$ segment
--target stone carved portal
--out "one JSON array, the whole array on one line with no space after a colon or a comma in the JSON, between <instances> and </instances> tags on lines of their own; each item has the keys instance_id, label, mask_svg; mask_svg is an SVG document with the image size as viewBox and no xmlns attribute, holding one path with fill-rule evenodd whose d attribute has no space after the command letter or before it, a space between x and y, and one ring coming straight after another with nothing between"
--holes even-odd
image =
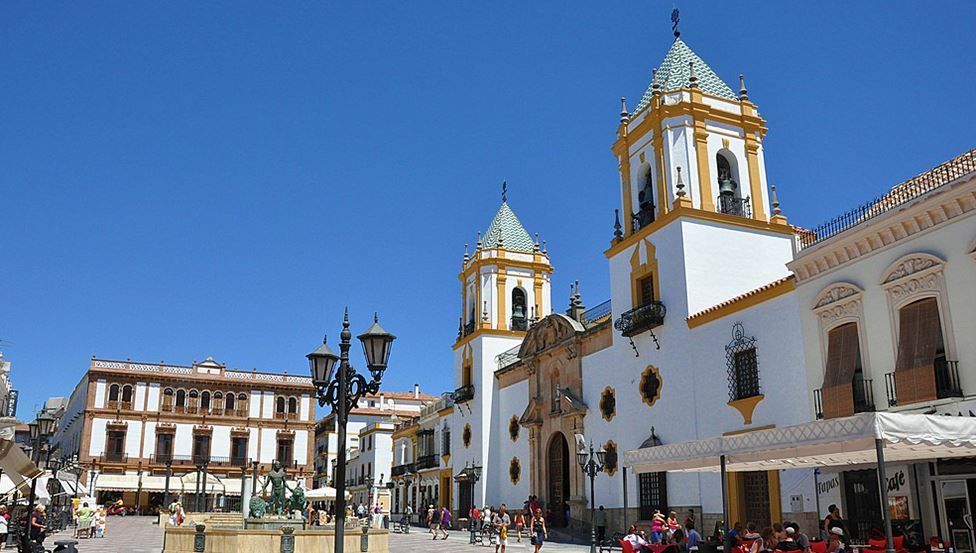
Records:
<instances>
[{"instance_id":1,"label":"stone carved portal","mask_svg":"<svg viewBox=\"0 0 976 553\"><path fill-rule=\"evenodd\" d=\"M545 507L548 511L547 520L552 527L565 527L567 523L566 512L570 490L570 472L571 462L567 440L561 432L555 432L552 437L549 444L547 453L548 463L548 484L547 488L548 494Z\"/></svg>"}]
</instances>

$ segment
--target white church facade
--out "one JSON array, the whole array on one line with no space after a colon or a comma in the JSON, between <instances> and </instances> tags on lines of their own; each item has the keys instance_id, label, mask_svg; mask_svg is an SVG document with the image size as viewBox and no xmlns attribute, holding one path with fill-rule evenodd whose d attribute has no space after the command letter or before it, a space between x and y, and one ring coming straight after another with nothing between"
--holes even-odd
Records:
<instances>
[{"instance_id":1,"label":"white church facade","mask_svg":"<svg viewBox=\"0 0 976 553\"><path fill-rule=\"evenodd\" d=\"M455 478L454 507L461 516L474 504L521 506L531 494L548 509L551 525L583 529L588 521L590 489L575 461L578 439L608 450L608 469L596 477L595 502L609 509L612 527L624 528L624 521L648 520L653 510L693 510L705 526L722 516L720 485L718 475L674 474L626 475L618 461L623 451L655 443L668 443L732 434L811 420L813 403L805 382L803 339L795 282L786 264L792 260L796 233L779 210L766 179L762 141L767 128L744 87L735 94L680 38L676 38L633 114L624 109L613 148L620 170L621 210L624 215L606 252L612 300L587 311L577 290L565 315L554 312L550 289L552 267L544 246L530 236L505 201L471 255L466 255L461 272L462 316L455 353L456 405L451 459ZM817 518L813 476L808 470L736 474L732 483L732 519L765 524L786 519L812 525Z\"/></svg>"}]
</instances>

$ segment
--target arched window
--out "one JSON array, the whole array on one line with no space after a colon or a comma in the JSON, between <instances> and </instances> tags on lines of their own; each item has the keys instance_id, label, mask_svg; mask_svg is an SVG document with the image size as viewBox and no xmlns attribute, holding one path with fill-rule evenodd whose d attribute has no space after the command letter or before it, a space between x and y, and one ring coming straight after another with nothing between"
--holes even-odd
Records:
<instances>
[{"instance_id":1,"label":"arched window","mask_svg":"<svg viewBox=\"0 0 976 553\"><path fill-rule=\"evenodd\" d=\"M118 402L120 393L120 388L118 384L112 384L109 389L109 394L108 398L109 402Z\"/></svg>"},{"instance_id":2,"label":"arched window","mask_svg":"<svg viewBox=\"0 0 976 553\"><path fill-rule=\"evenodd\" d=\"M186 405L186 391L180 388L176 393L176 412L184 412Z\"/></svg>"},{"instance_id":3,"label":"arched window","mask_svg":"<svg viewBox=\"0 0 976 553\"><path fill-rule=\"evenodd\" d=\"M247 402L247 395L244 393L239 393L237 397L237 406L236 404L237 415L242 417L247 415L247 411L248 407Z\"/></svg>"},{"instance_id":4,"label":"arched window","mask_svg":"<svg viewBox=\"0 0 976 553\"><path fill-rule=\"evenodd\" d=\"M275 418L284 418L285 410L285 399L282 395L276 398Z\"/></svg>"},{"instance_id":5,"label":"arched window","mask_svg":"<svg viewBox=\"0 0 976 553\"><path fill-rule=\"evenodd\" d=\"M163 392L163 398L161 410L166 411L171 411L173 407L174 395L174 391L170 388L166 388Z\"/></svg>"},{"instance_id":6,"label":"arched window","mask_svg":"<svg viewBox=\"0 0 976 553\"><path fill-rule=\"evenodd\" d=\"M297 414L298 410L298 403L296 398L290 397L288 400L288 411L289 415L293 415Z\"/></svg>"},{"instance_id":7,"label":"arched window","mask_svg":"<svg viewBox=\"0 0 976 553\"><path fill-rule=\"evenodd\" d=\"M223 397L224 399L223 393L218 391L213 394L213 410L216 414L220 414L223 406Z\"/></svg>"},{"instance_id":8,"label":"arched window","mask_svg":"<svg viewBox=\"0 0 976 553\"><path fill-rule=\"evenodd\" d=\"M201 410L205 412L209 411L210 406L211 402L211 393L208 391L204 391L201 395Z\"/></svg>"},{"instance_id":9,"label":"arched window","mask_svg":"<svg viewBox=\"0 0 976 553\"><path fill-rule=\"evenodd\" d=\"M655 217L655 211L652 170L649 164L643 163L639 170L638 210L634 215L634 230L638 230L654 221Z\"/></svg>"},{"instance_id":10,"label":"arched window","mask_svg":"<svg viewBox=\"0 0 976 553\"><path fill-rule=\"evenodd\" d=\"M726 150L716 153L717 180L719 189L718 202L718 208L720 212L745 217L751 216L748 198L743 198L741 189L739 185L739 179L735 157Z\"/></svg>"},{"instance_id":11,"label":"arched window","mask_svg":"<svg viewBox=\"0 0 976 553\"><path fill-rule=\"evenodd\" d=\"M188 403L188 411L191 413L196 413L198 408L199 402L199 392L196 390L191 390L188 395L189 402Z\"/></svg>"},{"instance_id":12,"label":"arched window","mask_svg":"<svg viewBox=\"0 0 976 553\"><path fill-rule=\"evenodd\" d=\"M124 385L122 389L121 399L124 404L131 404L132 400L132 385Z\"/></svg>"},{"instance_id":13,"label":"arched window","mask_svg":"<svg viewBox=\"0 0 976 553\"><path fill-rule=\"evenodd\" d=\"M225 400L225 412L230 415L233 411L235 406L235 395L232 393L228 393Z\"/></svg>"},{"instance_id":14,"label":"arched window","mask_svg":"<svg viewBox=\"0 0 976 553\"><path fill-rule=\"evenodd\" d=\"M512 308L511 329L524 331L528 329L528 318L526 302L526 295L524 290L517 287L512 290Z\"/></svg>"}]
</instances>

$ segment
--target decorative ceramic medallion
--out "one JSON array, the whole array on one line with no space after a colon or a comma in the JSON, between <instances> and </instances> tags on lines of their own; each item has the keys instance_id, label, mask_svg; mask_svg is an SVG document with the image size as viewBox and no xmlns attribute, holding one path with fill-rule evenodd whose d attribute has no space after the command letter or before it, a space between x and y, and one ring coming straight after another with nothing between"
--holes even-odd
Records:
<instances>
[{"instance_id":1,"label":"decorative ceramic medallion","mask_svg":"<svg viewBox=\"0 0 976 553\"><path fill-rule=\"evenodd\" d=\"M658 369L652 365L649 365L642 374L639 386L639 392L645 404L652 407L660 397L662 382Z\"/></svg>"},{"instance_id":2,"label":"decorative ceramic medallion","mask_svg":"<svg viewBox=\"0 0 976 553\"><path fill-rule=\"evenodd\" d=\"M510 420L509 427L508 429L510 437L513 442L517 441L520 431L520 427L519 420L517 416L513 415Z\"/></svg>"},{"instance_id":3,"label":"decorative ceramic medallion","mask_svg":"<svg viewBox=\"0 0 976 553\"><path fill-rule=\"evenodd\" d=\"M612 477L618 471L618 448L616 443L612 440L608 440L603 446L605 453L604 471L605 471L607 475Z\"/></svg>"},{"instance_id":4,"label":"decorative ceramic medallion","mask_svg":"<svg viewBox=\"0 0 976 553\"><path fill-rule=\"evenodd\" d=\"M611 387L607 386L604 390L601 395L599 406L603 419L609 422L613 419L616 414L616 409L615 390Z\"/></svg>"},{"instance_id":5,"label":"decorative ceramic medallion","mask_svg":"<svg viewBox=\"0 0 976 553\"><path fill-rule=\"evenodd\" d=\"M521 469L520 462L516 456L511 459L509 470L510 479L513 485L516 485L520 480L521 473Z\"/></svg>"},{"instance_id":6,"label":"decorative ceramic medallion","mask_svg":"<svg viewBox=\"0 0 976 553\"><path fill-rule=\"evenodd\" d=\"M462 441L465 448L468 448L470 445L472 434L470 424L465 424L462 434Z\"/></svg>"}]
</instances>

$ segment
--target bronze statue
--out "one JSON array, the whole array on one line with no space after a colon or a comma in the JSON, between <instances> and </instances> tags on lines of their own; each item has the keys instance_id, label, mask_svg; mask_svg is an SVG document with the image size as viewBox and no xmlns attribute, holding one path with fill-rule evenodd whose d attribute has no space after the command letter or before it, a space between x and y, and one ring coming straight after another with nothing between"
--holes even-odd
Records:
<instances>
[{"instance_id":1,"label":"bronze statue","mask_svg":"<svg viewBox=\"0 0 976 553\"><path fill-rule=\"evenodd\" d=\"M287 484L287 473L277 460L272 463L272 469L266 476L265 482L262 488L262 495L266 492L268 485L271 484L271 494L269 500L269 505L272 509L275 515L286 513L285 490L294 491Z\"/></svg>"}]
</instances>

